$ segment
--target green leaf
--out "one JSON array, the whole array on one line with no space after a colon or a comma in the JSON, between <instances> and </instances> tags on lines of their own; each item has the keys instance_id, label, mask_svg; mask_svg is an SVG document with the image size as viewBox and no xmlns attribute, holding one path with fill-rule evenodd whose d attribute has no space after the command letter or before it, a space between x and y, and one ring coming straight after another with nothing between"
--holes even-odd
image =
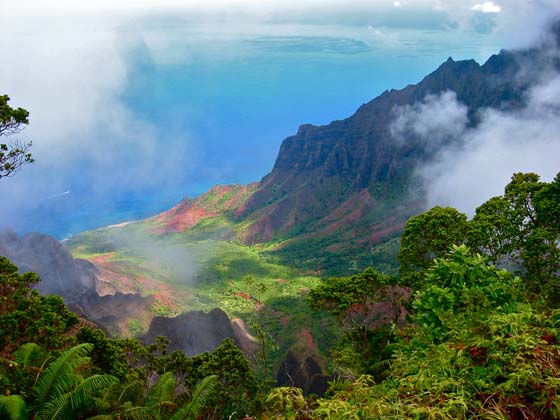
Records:
<instances>
[{"instance_id":1,"label":"green leaf","mask_svg":"<svg viewBox=\"0 0 560 420\"><path fill-rule=\"evenodd\" d=\"M203 408L204 408L209 397L219 383L217 375L212 375L204 378L197 387L192 396L190 402L182 407L174 413L170 420L196 420Z\"/></svg>"},{"instance_id":2,"label":"green leaf","mask_svg":"<svg viewBox=\"0 0 560 420\"><path fill-rule=\"evenodd\" d=\"M25 401L21 396L17 395L13 395L9 396L0 396L0 414L6 415L8 420L28 420L27 407Z\"/></svg>"}]
</instances>

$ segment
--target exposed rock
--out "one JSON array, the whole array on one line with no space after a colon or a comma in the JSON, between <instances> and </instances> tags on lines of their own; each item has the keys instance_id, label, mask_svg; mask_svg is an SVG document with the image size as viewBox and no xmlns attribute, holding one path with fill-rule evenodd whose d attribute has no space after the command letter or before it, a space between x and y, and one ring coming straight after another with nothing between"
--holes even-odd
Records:
<instances>
[{"instance_id":1,"label":"exposed rock","mask_svg":"<svg viewBox=\"0 0 560 420\"><path fill-rule=\"evenodd\" d=\"M239 348L240 348L247 357L251 360L252 355L256 352L257 346L256 338L249 333L247 326L243 320L239 318L236 318L231 321Z\"/></svg>"},{"instance_id":2,"label":"exposed rock","mask_svg":"<svg viewBox=\"0 0 560 420\"><path fill-rule=\"evenodd\" d=\"M231 322L226 313L220 309L216 308L208 313L197 311L188 312L173 318L165 317L154 317L147 333L142 340L146 343L153 343L158 336L163 335L168 337L170 341L169 350L180 350L189 356L193 356L205 352L211 352L222 343L225 339L230 338L234 340L239 347L239 342Z\"/></svg>"},{"instance_id":3,"label":"exposed rock","mask_svg":"<svg viewBox=\"0 0 560 420\"><path fill-rule=\"evenodd\" d=\"M40 275L41 281L36 287L42 294L59 294L68 302L77 303L82 295L95 289L97 269L90 261L73 258L69 250L62 244L52 237L44 234L36 233L29 233L20 238L13 231L5 230L0 234L0 254L6 257L19 267L20 272L32 271Z\"/></svg>"},{"instance_id":4,"label":"exposed rock","mask_svg":"<svg viewBox=\"0 0 560 420\"><path fill-rule=\"evenodd\" d=\"M127 294L118 292L113 295L108 295L100 296L96 293L89 293L83 296L80 300L77 308L70 306L73 310L82 313L88 319L92 321L113 335L122 336L126 336L130 335L130 321L134 320L143 328L147 328L154 315L152 310L155 300L152 296L144 297L136 293L131 293Z\"/></svg>"},{"instance_id":5,"label":"exposed rock","mask_svg":"<svg viewBox=\"0 0 560 420\"><path fill-rule=\"evenodd\" d=\"M302 360L297 357L292 350L289 350L286 356L280 365L277 375L277 382L279 386L292 386L301 388L306 395L313 394L321 396L325 393L328 387L328 382L331 378L324 374L318 362L311 355Z\"/></svg>"},{"instance_id":6,"label":"exposed rock","mask_svg":"<svg viewBox=\"0 0 560 420\"><path fill-rule=\"evenodd\" d=\"M134 294L115 293L111 295L99 296L96 288L103 271L92 262L80 259L74 259L68 249L62 244L51 236L38 233L31 233L19 238L16 233L10 230L0 231L0 254L6 257L19 267L20 272L34 272L39 275L41 280L36 287L42 294L57 294L64 298L66 304L70 309L111 333L126 336L129 332L129 319L142 320L141 324L147 327L153 315L152 310L153 298Z\"/></svg>"}]
</instances>

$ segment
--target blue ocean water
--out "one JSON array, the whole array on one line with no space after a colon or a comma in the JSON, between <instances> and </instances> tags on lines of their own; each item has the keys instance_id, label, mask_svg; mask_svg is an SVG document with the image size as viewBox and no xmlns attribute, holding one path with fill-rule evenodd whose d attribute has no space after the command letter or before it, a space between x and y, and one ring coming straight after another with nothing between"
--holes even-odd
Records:
<instances>
[{"instance_id":1,"label":"blue ocean water","mask_svg":"<svg viewBox=\"0 0 560 420\"><path fill-rule=\"evenodd\" d=\"M323 124L350 116L360 105L371 100L387 89L400 88L417 81L435 69L450 56L457 60L474 58L481 63L500 49L502 41L488 33L468 32L445 28L377 28L360 24L351 27L270 25L227 36L227 31L195 26L189 27L164 19L140 31L127 28L123 32L135 34L122 51L127 67L127 83L120 96L123 105L137 118L165 133L171 138L187 138L197 152L194 167L176 172L170 186L120 189L113 194L93 195L80 183L70 193L43 201L37 206L22 210L13 224L19 232L42 231L62 239L88 229L145 217L165 210L186 196L196 196L218 183L246 183L260 180L272 167L282 140L295 132L300 124ZM165 164L166 143L165 136L161 141L161 165Z\"/></svg>"}]
</instances>

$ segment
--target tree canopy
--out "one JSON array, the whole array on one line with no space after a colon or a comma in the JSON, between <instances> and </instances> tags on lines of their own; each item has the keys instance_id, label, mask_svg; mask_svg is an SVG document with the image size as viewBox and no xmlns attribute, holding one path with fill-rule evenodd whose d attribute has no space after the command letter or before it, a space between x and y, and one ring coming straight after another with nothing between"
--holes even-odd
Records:
<instances>
[{"instance_id":1,"label":"tree canopy","mask_svg":"<svg viewBox=\"0 0 560 420\"><path fill-rule=\"evenodd\" d=\"M29 151L31 147L31 142L23 142L16 140L6 143L0 143L0 178L7 177L12 175L21 169L24 164L32 163L34 161ZM11 99L6 95L0 95L0 136L10 136L19 133L29 122L29 112L21 107L17 108L12 108L8 103Z\"/></svg>"},{"instance_id":2,"label":"tree canopy","mask_svg":"<svg viewBox=\"0 0 560 420\"><path fill-rule=\"evenodd\" d=\"M516 173L512 177L502 196L493 197L476 209L475 215L469 222L465 215L452 208L435 207L428 211L412 218L406 223L402 236L399 258L401 276L404 281L418 288L423 288L422 280L426 271L433 263L434 259L442 256L454 244L467 244L475 251L487 256L491 262L513 271L522 277L526 288L534 296L553 306L560 306L560 287L558 280L560 272L560 173L549 183L541 181L536 173Z\"/></svg>"}]
</instances>

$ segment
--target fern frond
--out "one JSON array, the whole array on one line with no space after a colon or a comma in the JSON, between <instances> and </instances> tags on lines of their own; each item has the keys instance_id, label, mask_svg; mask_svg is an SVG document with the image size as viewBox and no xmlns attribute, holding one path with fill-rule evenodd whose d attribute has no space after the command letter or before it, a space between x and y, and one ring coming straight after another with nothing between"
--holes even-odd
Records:
<instances>
[{"instance_id":1,"label":"fern frond","mask_svg":"<svg viewBox=\"0 0 560 420\"><path fill-rule=\"evenodd\" d=\"M84 358L93 349L93 345L88 343L84 343L71 348L66 351L47 367L39 377L33 389L36 399L36 403L39 407L49 400L54 398L59 397L69 390L76 382L76 377L73 373L75 369L84 363Z\"/></svg>"},{"instance_id":2,"label":"fern frond","mask_svg":"<svg viewBox=\"0 0 560 420\"><path fill-rule=\"evenodd\" d=\"M31 367L39 368L45 359L46 355L44 350L38 345L34 343L27 343L20 346L15 352L15 359L17 363L22 365L24 369Z\"/></svg>"},{"instance_id":3,"label":"fern frond","mask_svg":"<svg viewBox=\"0 0 560 420\"><path fill-rule=\"evenodd\" d=\"M34 418L36 420L70 420L72 419L69 401L69 395L68 393L55 398L50 400L41 406L39 410Z\"/></svg>"},{"instance_id":4,"label":"fern frond","mask_svg":"<svg viewBox=\"0 0 560 420\"><path fill-rule=\"evenodd\" d=\"M132 406L124 410L119 413L120 418L124 420L159 420L162 418L158 414L151 409L147 407Z\"/></svg>"},{"instance_id":5,"label":"fern frond","mask_svg":"<svg viewBox=\"0 0 560 420\"><path fill-rule=\"evenodd\" d=\"M217 375L212 375L204 378L195 390L189 403L178 409L170 419L171 420L196 420L202 410L205 406L210 396L219 383Z\"/></svg>"},{"instance_id":6,"label":"fern frond","mask_svg":"<svg viewBox=\"0 0 560 420\"><path fill-rule=\"evenodd\" d=\"M117 378L110 375L94 375L85 379L70 393L69 398L71 409L74 411L78 410L83 407L85 402L93 400L91 399L102 390L105 389L113 384L118 382Z\"/></svg>"},{"instance_id":7,"label":"fern frond","mask_svg":"<svg viewBox=\"0 0 560 420\"><path fill-rule=\"evenodd\" d=\"M151 407L160 405L165 402L173 401L175 397L176 381L174 374L171 372L167 372L162 375L150 390L147 396L146 406Z\"/></svg>"},{"instance_id":8,"label":"fern frond","mask_svg":"<svg viewBox=\"0 0 560 420\"><path fill-rule=\"evenodd\" d=\"M9 396L0 396L0 417L5 419L4 414L8 420L26 420L28 419L26 403L22 397L18 395L13 395Z\"/></svg>"},{"instance_id":9,"label":"fern frond","mask_svg":"<svg viewBox=\"0 0 560 420\"><path fill-rule=\"evenodd\" d=\"M93 398L98 392L106 388L118 380L110 375L94 375L83 380L77 385L75 389L56 398L47 402L40 410L37 414L37 420L57 420L74 419L81 410L90 406L95 405Z\"/></svg>"}]
</instances>

